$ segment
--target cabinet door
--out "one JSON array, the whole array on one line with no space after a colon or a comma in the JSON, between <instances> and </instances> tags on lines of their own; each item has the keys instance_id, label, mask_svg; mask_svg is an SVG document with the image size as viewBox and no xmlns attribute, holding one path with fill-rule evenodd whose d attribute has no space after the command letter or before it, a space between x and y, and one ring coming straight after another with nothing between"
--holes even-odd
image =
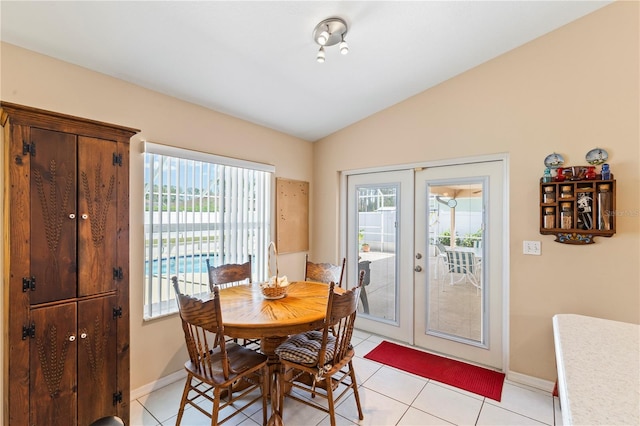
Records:
<instances>
[{"instance_id":1,"label":"cabinet door","mask_svg":"<svg viewBox=\"0 0 640 426\"><path fill-rule=\"evenodd\" d=\"M36 304L56 300L60 300L76 296L76 135L35 128L31 128L31 142L32 146L30 182L31 218L31 250L30 254L31 274L35 279L35 288L30 295L30 304Z\"/></svg>"},{"instance_id":2,"label":"cabinet door","mask_svg":"<svg viewBox=\"0 0 640 426\"><path fill-rule=\"evenodd\" d=\"M116 263L117 247L117 173L122 167L114 164L113 156L116 151L116 142L80 136L78 143L78 180L79 184L78 197L78 295L83 296L107 292L115 289L114 268L119 267Z\"/></svg>"},{"instance_id":3,"label":"cabinet door","mask_svg":"<svg viewBox=\"0 0 640 426\"><path fill-rule=\"evenodd\" d=\"M117 323L118 319L114 319L114 311L117 301L117 295L112 295L78 302L78 425L88 425L103 417L117 415L117 408L113 402L113 397L117 391L117 367L116 363L117 355Z\"/></svg>"},{"instance_id":4,"label":"cabinet door","mask_svg":"<svg viewBox=\"0 0 640 426\"><path fill-rule=\"evenodd\" d=\"M77 424L77 405L76 364L77 351L76 332L76 303L72 302L59 305L34 309L31 312L32 323L35 327L35 336L30 339L30 425L72 426Z\"/></svg>"}]
</instances>

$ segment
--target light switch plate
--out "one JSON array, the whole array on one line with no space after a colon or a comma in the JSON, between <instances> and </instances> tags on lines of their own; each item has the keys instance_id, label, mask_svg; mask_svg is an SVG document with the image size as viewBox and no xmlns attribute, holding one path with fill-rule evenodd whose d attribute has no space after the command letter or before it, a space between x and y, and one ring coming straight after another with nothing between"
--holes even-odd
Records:
<instances>
[{"instance_id":1,"label":"light switch plate","mask_svg":"<svg viewBox=\"0 0 640 426\"><path fill-rule=\"evenodd\" d=\"M523 254L528 255L541 255L541 245L540 241L523 241Z\"/></svg>"}]
</instances>

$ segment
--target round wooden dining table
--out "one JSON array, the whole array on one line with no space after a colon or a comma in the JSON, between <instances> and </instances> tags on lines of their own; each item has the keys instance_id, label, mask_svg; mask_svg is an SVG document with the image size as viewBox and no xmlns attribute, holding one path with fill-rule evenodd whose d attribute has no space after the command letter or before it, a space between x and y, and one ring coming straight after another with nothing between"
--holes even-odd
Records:
<instances>
[{"instance_id":1,"label":"round wooden dining table","mask_svg":"<svg viewBox=\"0 0 640 426\"><path fill-rule=\"evenodd\" d=\"M329 286L324 283L306 281L290 282L285 298L271 300L264 297L258 284L246 284L220 289L219 293L225 334L230 337L253 339L260 338L262 342L261 350L267 355L272 357L277 346L290 335L321 328L326 314Z\"/></svg>"},{"instance_id":2,"label":"round wooden dining table","mask_svg":"<svg viewBox=\"0 0 640 426\"><path fill-rule=\"evenodd\" d=\"M282 421L277 414L277 382L275 378L280 362L274 350L290 335L322 328L327 308L329 284L306 281L290 282L285 297L280 299L268 299L263 296L259 284L254 283L228 287L219 290L221 309L225 335L235 338L261 339L261 351L269 357L271 402L273 414L269 421L269 425L280 425ZM334 289L339 292L344 290L340 288Z\"/></svg>"}]
</instances>

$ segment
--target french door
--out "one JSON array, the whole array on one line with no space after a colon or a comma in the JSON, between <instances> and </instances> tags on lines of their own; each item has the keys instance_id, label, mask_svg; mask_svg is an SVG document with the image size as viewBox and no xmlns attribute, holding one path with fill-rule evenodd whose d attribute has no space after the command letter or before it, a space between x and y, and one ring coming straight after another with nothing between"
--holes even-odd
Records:
<instances>
[{"instance_id":1,"label":"french door","mask_svg":"<svg viewBox=\"0 0 640 426\"><path fill-rule=\"evenodd\" d=\"M412 261L413 241L413 170L399 171L361 174L349 176L347 184L347 271L350 283L355 283L360 270L365 270L365 280L361 295L357 325L359 329L386 336L409 343L413 341L413 285L406 285L413 281Z\"/></svg>"},{"instance_id":2,"label":"french door","mask_svg":"<svg viewBox=\"0 0 640 426\"><path fill-rule=\"evenodd\" d=\"M387 172L356 174L347 176L347 269L350 285L355 282L359 270L365 270L365 285L362 293L357 328L447 355L503 370L503 275L504 241L503 234L504 204L504 161L487 161L476 163L451 165Z\"/></svg>"},{"instance_id":3,"label":"french door","mask_svg":"<svg viewBox=\"0 0 640 426\"><path fill-rule=\"evenodd\" d=\"M493 161L458 165L426 168L415 173L415 256L414 281L415 291L414 308L415 314L414 345L501 370L503 369L503 209L503 161Z\"/></svg>"}]
</instances>

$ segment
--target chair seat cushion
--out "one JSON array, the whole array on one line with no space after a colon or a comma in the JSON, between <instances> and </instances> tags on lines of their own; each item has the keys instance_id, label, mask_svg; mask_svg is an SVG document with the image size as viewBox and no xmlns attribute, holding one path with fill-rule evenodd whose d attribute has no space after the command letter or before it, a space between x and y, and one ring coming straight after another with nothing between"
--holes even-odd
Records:
<instances>
[{"instance_id":1,"label":"chair seat cushion","mask_svg":"<svg viewBox=\"0 0 640 426\"><path fill-rule=\"evenodd\" d=\"M318 363L318 358L322 343L323 332L314 330L290 336L286 341L276 348L275 352L281 359L300 364L315 365ZM331 362L334 356L335 342L335 337L328 333L328 338L325 359L325 363Z\"/></svg>"}]
</instances>

